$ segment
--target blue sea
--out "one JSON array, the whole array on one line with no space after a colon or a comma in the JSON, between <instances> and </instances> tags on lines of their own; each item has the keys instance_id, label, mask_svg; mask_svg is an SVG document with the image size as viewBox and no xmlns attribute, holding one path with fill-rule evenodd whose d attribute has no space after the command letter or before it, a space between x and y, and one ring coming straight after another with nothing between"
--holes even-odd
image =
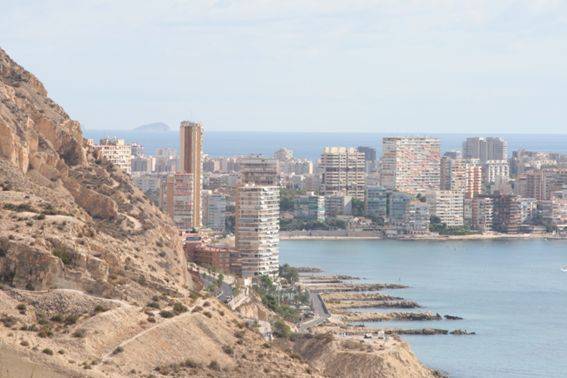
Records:
<instances>
[{"instance_id":1,"label":"blue sea","mask_svg":"<svg viewBox=\"0 0 567 378\"><path fill-rule=\"evenodd\" d=\"M296 157L307 158L313 160L319 159L323 146L369 146L377 149L379 156L381 152L381 141L384 136L411 135L400 133L308 133L286 132L233 132L205 131L204 140L204 152L212 156L231 156L255 153L270 156L278 149L284 147L292 148ZM177 131L161 132L151 132L104 130L84 130L85 137L97 140L103 137L114 136L125 139L129 143L138 143L144 145L146 153L153 154L157 147L179 147L179 136ZM548 134L504 134L500 136L508 141L510 152L522 148L530 150L567 153L567 134L554 135ZM440 138L443 151L461 149L462 143L466 137L475 136L471 134L422 134Z\"/></svg>"},{"instance_id":2,"label":"blue sea","mask_svg":"<svg viewBox=\"0 0 567 378\"><path fill-rule=\"evenodd\" d=\"M446 372L452 377L567 377L567 274L559 269L567 263L567 241L528 240L490 241L399 241L369 240L311 241L282 241L280 249L280 261L291 265L321 267L326 273L347 274L364 278L368 282L388 282L408 284L411 288L391 292L419 303L424 311L462 316L462 321L400 322L366 323L374 327L433 327L451 329L461 328L476 332L475 336L404 336L420 360L430 367Z\"/></svg>"}]
</instances>

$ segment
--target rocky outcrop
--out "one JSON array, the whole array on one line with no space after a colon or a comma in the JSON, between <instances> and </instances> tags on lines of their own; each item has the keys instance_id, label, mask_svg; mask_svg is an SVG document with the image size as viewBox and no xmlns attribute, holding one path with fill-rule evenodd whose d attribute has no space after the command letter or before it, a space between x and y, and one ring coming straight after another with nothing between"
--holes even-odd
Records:
<instances>
[{"instance_id":1,"label":"rocky outcrop","mask_svg":"<svg viewBox=\"0 0 567 378\"><path fill-rule=\"evenodd\" d=\"M14 287L42 290L57 287L84 290L94 294L139 300L160 291L183 296L192 285L177 232L170 222L132 183L129 177L100 157L84 140L78 123L70 119L63 109L51 100L42 84L30 73L14 62L4 51L0 50L0 237L5 255L0 261L0 280Z\"/></svg>"},{"instance_id":2,"label":"rocky outcrop","mask_svg":"<svg viewBox=\"0 0 567 378\"><path fill-rule=\"evenodd\" d=\"M399 377L430 378L439 376L437 373L422 365L411 351L406 343L395 337L391 337L387 340L354 340L346 339L340 340L329 334L304 337L296 342L295 351L310 363L313 367L318 369L328 377L357 377L390 378Z\"/></svg>"}]
</instances>

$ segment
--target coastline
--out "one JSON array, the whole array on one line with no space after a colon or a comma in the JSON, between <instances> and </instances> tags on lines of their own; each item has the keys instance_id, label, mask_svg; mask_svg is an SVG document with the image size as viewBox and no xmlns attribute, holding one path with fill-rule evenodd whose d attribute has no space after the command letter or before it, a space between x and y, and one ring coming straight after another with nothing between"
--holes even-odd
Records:
<instances>
[{"instance_id":1,"label":"coastline","mask_svg":"<svg viewBox=\"0 0 567 378\"><path fill-rule=\"evenodd\" d=\"M508 234L494 233L466 235L415 235L395 238L391 237L386 238L381 236L373 236L363 235L365 236L347 235L292 235L280 233L280 240L387 240L410 241L450 241L469 240L473 241L482 240L534 240L539 239L562 240L567 240L567 236L551 234Z\"/></svg>"}]
</instances>

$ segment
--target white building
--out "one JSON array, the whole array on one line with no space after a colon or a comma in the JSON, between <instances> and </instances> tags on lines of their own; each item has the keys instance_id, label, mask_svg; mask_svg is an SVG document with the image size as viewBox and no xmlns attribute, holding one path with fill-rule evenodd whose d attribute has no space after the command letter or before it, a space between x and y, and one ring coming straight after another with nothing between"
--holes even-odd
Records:
<instances>
[{"instance_id":1,"label":"white building","mask_svg":"<svg viewBox=\"0 0 567 378\"><path fill-rule=\"evenodd\" d=\"M280 182L278 161L272 158L268 158L260 156L247 156L239 159L239 165L241 184L245 185L248 184L274 186L278 186Z\"/></svg>"},{"instance_id":2,"label":"white building","mask_svg":"<svg viewBox=\"0 0 567 378\"><path fill-rule=\"evenodd\" d=\"M109 161L116 166L125 172L129 174L131 173L131 160L132 156L131 151L131 146L125 143L124 139L110 138L103 138L98 145L94 145L96 150L100 151L102 157Z\"/></svg>"},{"instance_id":3,"label":"white building","mask_svg":"<svg viewBox=\"0 0 567 378\"><path fill-rule=\"evenodd\" d=\"M464 193L461 191L440 190L436 191L433 191L427 194L426 198L429 205L431 215L435 215L440 218L441 222L450 227L459 227L464 225Z\"/></svg>"},{"instance_id":4,"label":"white building","mask_svg":"<svg viewBox=\"0 0 567 378\"><path fill-rule=\"evenodd\" d=\"M238 188L236 198L235 246L239 253L243 277L250 277L266 275L274 277L278 275L279 265L279 188L275 186L259 186L248 184Z\"/></svg>"},{"instance_id":5,"label":"white building","mask_svg":"<svg viewBox=\"0 0 567 378\"><path fill-rule=\"evenodd\" d=\"M346 195L360 200L364 200L366 181L366 169L365 156L363 152L359 152L356 148L338 147L325 147L323 150L319 167L321 174L321 194L326 195L342 192Z\"/></svg>"},{"instance_id":6,"label":"white building","mask_svg":"<svg viewBox=\"0 0 567 378\"><path fill-rule=\"evenodd\" d=\"M440 142L438 139L426 137L389 137L383 139L383 153L381 161L381 175L382 185L387 189L414 194L421 193L433 190L438 190L440 186Z\"/></svg>"}]
</instances>

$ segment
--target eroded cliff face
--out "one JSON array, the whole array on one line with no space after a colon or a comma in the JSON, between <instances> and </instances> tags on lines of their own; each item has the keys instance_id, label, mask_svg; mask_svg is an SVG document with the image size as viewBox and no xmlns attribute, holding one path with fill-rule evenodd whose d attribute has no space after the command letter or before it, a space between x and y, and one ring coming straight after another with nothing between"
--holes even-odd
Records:
<instances>
[{"instance_id":1,"label":"eroded cliff face","mask_svg":"<svg viewBox=\"0 0 567 378\"><path fill-rule=\"evenodd\" d=\"M84 140L79 123L70 119L63 109L51 100L42 84L31 74L14 62L4 51L0 49L0 281L13 287L40 290L55 288L71 288L85 291L92 294L135 301L143 300L157 292L173 295L185 295L192 284L186 268L186 262L177 233L167 218L145 198L126 175L98 156Z\"/></svg>"}]
</instances>

